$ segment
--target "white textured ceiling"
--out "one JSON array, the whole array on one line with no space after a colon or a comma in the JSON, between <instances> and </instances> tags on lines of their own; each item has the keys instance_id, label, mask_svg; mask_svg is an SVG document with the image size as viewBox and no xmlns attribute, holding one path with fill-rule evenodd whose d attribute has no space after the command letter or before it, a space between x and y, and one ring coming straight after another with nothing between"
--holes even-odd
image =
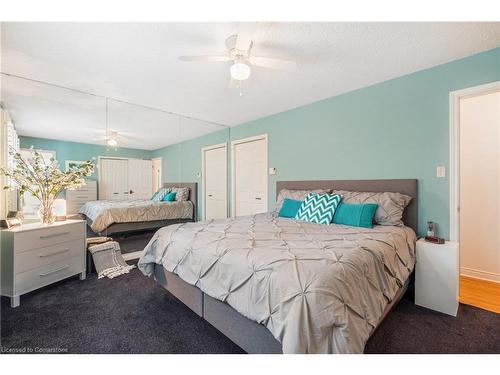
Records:
<instances>
[{"instance_id":1,"label":"white textured ceiling","mask_svg":"<svg viewBox=\"0 0 500 375\"><path fill-rule=\"evenodd\" d=\"M253 68L251 78L243 84L244 96L240 97L237 90L229 88L229 63L188 63L177 60L180 55L225 54L225 37L237 32L239 24L233 23L2 23L2 72L115 98L230 126L236 125L322 99L494 48L500 45L500 23L264 23L258 25L254 38L253 54L295 60L299 66L293 73ZM21 134L92 143L97 143L105 125L103 99L3 76L2 99L10 110ZM223 128L203 121L188 120L139 107L110 102L110 128L124 134L129 147L153 149Z\"/></svg>"}]
</instances>

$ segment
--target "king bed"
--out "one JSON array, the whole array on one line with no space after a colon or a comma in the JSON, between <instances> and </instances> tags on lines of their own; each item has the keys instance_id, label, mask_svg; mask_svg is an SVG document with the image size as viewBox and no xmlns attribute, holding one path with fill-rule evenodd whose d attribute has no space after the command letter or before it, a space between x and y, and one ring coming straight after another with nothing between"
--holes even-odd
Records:
<instances>
[{"instance_id":1,"label":"king bed","mask_svg":"<svg viewBox=\"0 0 500 375\"><path fill-rule=\"evenodd\" d=\"M148 244L138 265L144 275L153 276L159 283L196 313L249 353L362 353L368 339L407 290L414 267L417 220L417 180L366 180L326 181L277 181L277 195L283 190L311 190L322 189L358 192L387 192L404 194L412 199L402 213L403 226L377 225L370 229L336 224L324 225L278 217L276 212L272 212L236 218L174 225L160 229Z\"/></svg>"},{"instance_id":2,"label":"king bed","mask_svg":"<svg viewBox=\"0 0 500 375\"><path fill-rule=\"evenodd\" d=\"M181 201L166 202L162 201L157 202L150 200L117 201L101 200L88 202L79 210L79 214L85 218L90 229L95 233L106 236L118 233L127 233L139 231L153 230L173 224L196 221L197 197L197 183L180 183L164 183L163 188L187 188L189 191L187 200Z\"/></svg>"}]
</instances>

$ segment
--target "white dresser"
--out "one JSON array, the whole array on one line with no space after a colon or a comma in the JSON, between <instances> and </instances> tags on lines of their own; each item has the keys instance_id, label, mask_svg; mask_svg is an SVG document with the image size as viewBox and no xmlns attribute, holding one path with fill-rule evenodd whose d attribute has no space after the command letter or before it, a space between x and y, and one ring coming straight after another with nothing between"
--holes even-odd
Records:
<instances>
[{"instance_id":1,"label":"white dresser","mask_svg":"<svg viewBox=\"0 0 500 375\"><path fill-rule=\"evenodd\" d=\"M11 297L11 307L19 306L21 295L63 279L80 273L80 279L85 279L86 271L85 259L86 229L86 222L82 220L68 220L45 226L39 223L31 224L26 224L20 227L9 229L0 230L1 272L1 295Z\"/></svg>"},{"instance_id":2,"label":"white dresser","mask_svg":"<svg viewBox=\"0 0 500 375\"><path fill-rule=\"evenodd\" d=\"M67 215L73 215L77 214L79 210L86 202L91 201L97 201L97 184L95 180L87 180L86 184L74 190L66 190L66 205Z\"/></svg>"},{"instance_id":3,"label":"white dresser","mask_svg":"<svg viewBox=\"0 0 500 375\"><path fill-rule=\"evenodd\" d=\"M446 241L446 244L435 244L427 242L420 238L417 242L416 251L415 304L450 315L456 316L458 307L459 281L459 243Z\"/></svg>"}]
</instances>

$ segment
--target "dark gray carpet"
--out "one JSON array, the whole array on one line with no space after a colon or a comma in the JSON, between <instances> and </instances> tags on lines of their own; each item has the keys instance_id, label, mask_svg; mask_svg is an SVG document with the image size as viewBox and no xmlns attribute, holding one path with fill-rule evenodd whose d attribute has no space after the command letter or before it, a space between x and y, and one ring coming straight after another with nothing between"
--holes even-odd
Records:
<instances>
[{"instance_id":1,"label":"dark gray carpet","mask_svg":"<svg viewBox=\"0 0 500 375\"><path fill-rule=\"evenodd\" d=\"M132 273L111 280L105 279L97 280L95 275L84 281L72 278L21 297L21 306L15 309L10 308L6 298L2 298L1 323L1 344L3 348L56 348L60 351L72 353L242 353L241 349L148 278L135 269ZM410 301L404 298L379 328L366 347L366 353L500 353L500 315L461 305L457 319L416 306Z\"/></svg>"},{"instance_id":2,"label":"dark gray carpet","mask_svg":"<svg viewBox=\"0 0 500 375\"><path fill-rule=\"evenodd\" d=\"M14 309L9 307L7 298L2 298L1 323L1 346L9 348L59 348L70 353L242 353L241 349L155 283L152 279L145 277L135 268L131 273L112 279L103 279L97 280L94 274L84 281L74 277L21 297L21 306Z\"/></svg>"}]
</instances>

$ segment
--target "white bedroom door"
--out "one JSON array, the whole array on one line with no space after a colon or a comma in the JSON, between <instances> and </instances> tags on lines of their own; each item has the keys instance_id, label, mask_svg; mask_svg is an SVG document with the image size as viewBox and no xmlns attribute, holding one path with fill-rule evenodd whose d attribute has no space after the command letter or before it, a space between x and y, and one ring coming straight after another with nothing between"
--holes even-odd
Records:
<instances>
[{"instance_id":1,"label":"white bedroom door","mask_svg":"<svg viewBox=\"0 0 500 375\"><path fill-rule=\"evenodd\" d=\"M124 159L100 158L99 181L99 199L106 200L112 200L116 201L127 200L129 196L128 181L128 160Z\"/></svg>"},{"instance_id":2,"label":"white bedroom door","mask_svg":"<svg viewBox=\"0 0 500 375\"><path fill-rule=\"evenodd\" d=\"M130 200L141 199L150 199L152 195L152 160L132 159L128 159L128 182L129 194L128 196Z\"/></svg>"},{"instance_id":3,"label":"white bedroom door","mask_svg":"<svg viewBox=\"0 0 500 375\"><path fill-rule=\"evenodd\" d=\"M162 158L156 158L152 159L152 190L151 192L152 194L161 188L162 178L161 179L162 171Z\"/></svg>"},{"instance_id":4,"label":"white bedroom door","mask_svg":"<svg viewBox=\"0 0 500 375\"><path fill-rule=\"evenodd\" d=\"M232 142L232 214L233 217L267 212L267 173L268 169L267 160L267 134L261 136L239 140Z\"/></svg>"},{"instance_id":5,"label":"white bedroom door","mask_svg":"<svg viewBox=\"0 0 500 375\"><path fill-rule=\"evenodd\" d=\"M225 143L220 145L214 146L202 150L203 169L204 211L204 216L205 220L227 218L227 148Z\"/></svg>"}]
</instances>

